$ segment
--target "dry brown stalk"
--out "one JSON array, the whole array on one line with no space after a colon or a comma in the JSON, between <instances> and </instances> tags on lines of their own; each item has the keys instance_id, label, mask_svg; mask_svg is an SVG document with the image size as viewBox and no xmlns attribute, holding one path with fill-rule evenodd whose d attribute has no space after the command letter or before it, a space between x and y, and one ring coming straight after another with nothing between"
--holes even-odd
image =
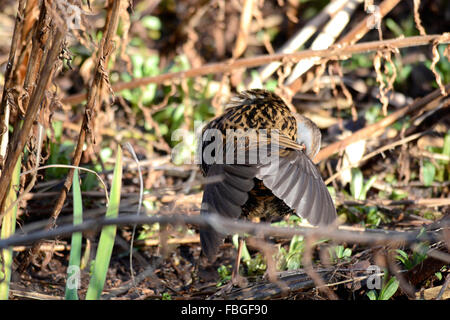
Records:
<instances>
[{"instance_id":1,"label":"dry brown stalk","mask_svg":"<svg viewBox=\"0 0 450 320\"><path fill-rule=\"evenodd\" d=\"M92 119L95 114L96 110L101 102L101 94L103 85L109 86L109 84L105 70L108 57L114 48L113 39L116 33L120 14L121 0L117 1L110 1L109 11L105 23L105 30L104 37L99 47L97 65L94 74L94 78L92 84L88 89L88 99L82 125L74 155L72 161L72 166L78 167L80 162L83 149L87 137L91 131ZM62 208L73 180L74 168L69 170L63 187L57 200L51 217L46 227L46 231L52 229L56 224L56 220ZM31 252L31 256L36 255L42 242L38 242L33 245ZM29 262L25 261L23 266Z\"/></svg>"},{"instance_id":2,"label":"dry brown stalk","mask_svg":"<svg viewBox=\"0 0 450 320\"><path fill-rule=\"evenodd\" d=\"M45 62L41 70L40 76L35 89L30 99L23 124L19 130L14 130L12 139L10 145L10 149L6 159L4 169L0 178L0 200L2 203L0 212L2 212L4 208L4 199L10 183L14 167L19 157L22 152L27 141L41 103L46 89L55 70L55 61L57 61L61 48L62 43L66 32L55 26L54 31L54 35L50 46L45 49L48 50Z\"/></svg>"},{"instance_id":3,"label":"dry brown stalk","mask_svg":"<svg viewBox=\"0 0 450 320\"><path fill-rule=\"evenodd\" d=\"M91 121L101 101L100 101L99 97L103 83L105 80L105 69L107 60L114 47L113 40L117 29L120 13L120 5L121 1L111 1L110 5L110 9L105 22L105 35L99 48L97 66L94 73L94 79L92 84L88 89L88 100L86 106L82 125L72 162L72 166L79 166L80 161L84 144L86 140L87 136L91 129ZM57 218L65 201L69 189L72 184L74 169L71 169L67 176L63 187L57 201L52 214L52 221L49 223L48 228L54 227Z\"/></svg>"},{"instance_id":4,"label":"dry brown stalk","mask_svg":"<svg viewBox=\"0 0 450 320\"><path fill-rule=\"evenodd\" d=\"M436 65L439 61L440 60L440 56L437 47L439 43L439 41L436 41L434 42L433 43L432 51L433 55L432 63L430 67L430 68L435 76L436 80L436 82L438 85L440 89L442 94L445 95L446 93L446 91L442 83L442 80L439 74L436 69Z\"/></svg>"},{"instance_id":5,"label":"dry brown stalk","mask_svg":"<svg viewBox=\"0 0 450 320\"><path fill-rule=\"evenodd\" d=\"M419 12L420 2L422 1L418 0L414 0L414 18L416 25L416 26L419 31L421 35L426 35L426 32L422 24Z\"/></svg>"},{"instance_id":6,"label":"dry brown stalk","mask_svg":"<svg viewBox=\"0 0 450 320\"><path fill-rule=\"evenodd\" d=\"M297 61L308 58L317 57L339 59L346 59L353 54L370 52L379 50L387 46L399 49L409 47L427 45L432 43L436 40L442 43L446 43L450 42L450 33L446 33L442 35L434 35L420 36L368 42L351 45L343 45L338 47L322 50L308 50L287 54L260 55L255 57L245 58L217 63L208 64L201 67L179 72L162 74L157 76L135 79L129 82L123 83L123 82L114 84L111 88L115 92L127 89L131 89L147 85L151 83L161 84L176 79L202 76L210 74L218 74L228 72L241 68L249 68L271 63L269 62L288 60ZM61 102L65 104L77 104L83 102L87 97L86 93L81 93L63 98Z\"/></svg>"},{"instance_id":7,"label":"dry brown stalk","mask_svg":"<svg viewBox=\"0 0 450 320\"><path fill-rule=\"evenodd\" d=\"M196 235L192 236L185 236L181 238L171 238L167 239L166 243L169 245L178 244L180 244L199 243L200 241L199 235ZM136 246L156 246L160 245L161 242L159 238L157 239L149 239L136 241Z\"/></svg>"},{"instance_id":8,"label":"dry brown stalk","mask_svg":"<svg viewBox=\"0 0 450 320\"><path fill-rule=\"evenodd\" d=\"M364 35L374 27L373 22L374 17L368 16L358 24L337 43L340 44L353 44L360 40ZM378 6L379 14L379 19L381 19L391 11L401 0L385 0Z\"/></svg>"},{"instance_id":9,"label":"dry brown stalk","mask_svg":"<svg viewBox=\"0 0 450 320\"><path fill-rule=\"evenodd\" d=\"M2 98L0 106L0 122L1 126L0 131L2 136L7 130L7 126L4 126L4 119L6 110L7 92L11 87L11 77L16 58L16 52L18 48L22 29L23 27L22 21L24 14L26 0L20 0L17 13L12 39L10 51L8 61L6 65L6 70L4 76L4 84Z\"/></svg>"}]
</instances>

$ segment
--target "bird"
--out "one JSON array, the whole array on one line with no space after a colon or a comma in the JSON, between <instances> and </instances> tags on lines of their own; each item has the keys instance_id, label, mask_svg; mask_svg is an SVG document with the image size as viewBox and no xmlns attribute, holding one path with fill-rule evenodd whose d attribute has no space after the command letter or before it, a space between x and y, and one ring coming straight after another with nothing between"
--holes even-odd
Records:
<instances>
[{"instance_id":1,"label":"bird","mask_svg":"<svg viewBox=\"0 0 450 320\"><path fill-rule=\"evenodd\" d=\"M273 221L294 213L308 220L309 224L325 226L332 224L336 218L335 206L318 170L312 160L319 150L321 143L321 135L320 130L315 123L305 116L291 112L285 102L275 93L262 89L250 89L241 92L231 98L222 115L214 118L204 126L199 143L201 147L199 168L202 174L206 179L200 212L203 217L213 214L234 219L251 219L256 218L260 221ZM202 251L209 261L213 261L225 236L211 227L202 227L199 231ZM238 252L231 282L235 283L239 281L239 263L243 240L240 238ZM257 153L250 162L251 154L256 150L268 151L265 157ZM244 161L239 161L236 156L240 150L244 150Z\"/></svg>"}]
</instances>

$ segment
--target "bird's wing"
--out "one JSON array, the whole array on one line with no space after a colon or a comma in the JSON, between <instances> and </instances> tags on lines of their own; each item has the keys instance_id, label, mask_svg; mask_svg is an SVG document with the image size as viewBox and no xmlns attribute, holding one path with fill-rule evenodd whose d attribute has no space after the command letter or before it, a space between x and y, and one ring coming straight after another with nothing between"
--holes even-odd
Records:
<instances>
[{"instance_id":1,"label":"bird's wing","mask_svg":"<svg viewBox=\"0 0 450 320\"><path fill-rule=\"evenodd\" d=\"M302 151L296 150L291 150L287 155L278 157L278 161L273 160L259 167L256 178L262 180L265 186L271 190L273 194L284 201L290 208L295 210L298 215L305 218L313 225L327 225L333 222L336 217L336 211L330 195L324 183L318 170L314 164Z\"/></svg>"},{"instance_id":2,"label":"bird's wing","mask_svg":"<svg viewBox=\"0 0 450 320\"><path fill-rule=\"evenodd\" d=\"M254 184L253 178L256 176L258 170L256 166L242 165L212 164L208 171L207 180L211 180L205 185L201 210L201 214L204 215L215 213L225 217L238 218L241 214L241 208L248 199L248 192L253 188ZM206 256L211 260L215 256L218 247L225 236L210 228L204 228L200 230L200 236L202 248Z\"/></svg>"},{"instance_id":3,"label":"bird's wing","mask_svg":"<svg viewBox=\"0 0 450 320\"><path fill-rule=\"evenodd\" d=\"M302 146L280 134L279 142L275 144L274 153L268 152L265 157L258 157L258 163L235 164L211 164L208 170L207 180L211 180L205 185L202 203L201 214L206 215L213 213L235 219L240 217L242 211L241 207L248 201L248 192L254 188L254 177L262 180L265 186L269 188L275 196L283 200L291 208L314 225L321 224L326 225L335 220L336 212L331 197L314 163L304 154ZM200 228L200 236L202 248L207 257L212 260L223 239L224 235L211 228ZM246 144L247 156L254 152L259 153L258 145L261 149L266 142L259 140L257 144L253 142Z\"/></svg>"}]
</instances>

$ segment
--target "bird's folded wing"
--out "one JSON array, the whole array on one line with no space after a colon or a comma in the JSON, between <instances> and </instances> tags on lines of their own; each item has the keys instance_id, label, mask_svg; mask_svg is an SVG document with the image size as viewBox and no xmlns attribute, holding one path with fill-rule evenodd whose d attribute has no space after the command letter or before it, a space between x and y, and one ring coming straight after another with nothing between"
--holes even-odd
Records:
<instances>
[{"instance_id":1,"label":"bird's folded wing","mask_svg":"<svg viewBox=\"0 0 450 320\"><path fill-rule=\"evenodd\" d=\"M204 189L201 212L202 215L214 213L227 217L234 218L238 218L241 214L241 208L248 199L248 192L253 188L254 184L253 178L255 177L258 170L256 166L242 165L213 164L209 169L207 177L214 181L207 183ZM200 229L200 236L202 247L206 256L212 260L217 251L217 249L223 240L224 236L211 228Z\"/></svg>"},{"instance_id":2,"label":"bird's folded wing","mask_svg":"<svg viewBox=\"0 0 450 320\"><path fill-rule=\"evenodd\" d=\"M278 161L272 161L259 167L256 178L262 180L265 186L271 190L273 194L284 201L290 208L295 210L298 215L305 218L313 225L326 225L332 223L336 217L336 211L330 195L322 179L318 170L314 164L302 151L292 150L285 156L278 157Z\"/></svg>"}]
</instances>

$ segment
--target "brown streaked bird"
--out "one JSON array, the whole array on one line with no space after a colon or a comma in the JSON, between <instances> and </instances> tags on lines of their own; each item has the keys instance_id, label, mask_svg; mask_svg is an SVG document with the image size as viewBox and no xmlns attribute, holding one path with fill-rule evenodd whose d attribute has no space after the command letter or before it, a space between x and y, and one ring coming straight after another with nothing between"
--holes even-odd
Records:
<instances>
[{"instance_id":1,"label":"brown streaked bird","mask_svg":"<svg viewBox=\"0 0 450 320\"><path fill-rule=\"evenodd\" d=\"M312 160L320 149L321 135L319 128L309 119L298 114L293 114L279 96L266 90L254 89L241 92L230 101L228 107L222 115L211 120L203 129L201 140L202 150L223 149L223 160L231 147L226 135L239 129L248 130L254 129L258 130L265 129L269 138L265 140L259 137L255 139L258 147L266 147L273 143L279 151L277 161L270 161L275 158L258 158L256 163L242 162L213 161L206 159L206 155L202 153L200 168L204 176L213 179L205 185L202 203L201 214L206 215L213 213L236 219L257 217L267 222L294 213L306 219L313 225L329 225L336 219L336 211L332 200L318 170ZM209 260L213 260L225 236L210 228L202 228L200 232L202 250ZM236 263L233 272L232 283L238 276L238 271L242 241L240 241ZM270 138L276 131L279 137L275 145ZM217 137L212 138L213 132L219 132L223 140ZM247 139L246 150L251 150L249 141ZM231 146L236 152L234 142Z\"/></svg>"}]
</instances>

